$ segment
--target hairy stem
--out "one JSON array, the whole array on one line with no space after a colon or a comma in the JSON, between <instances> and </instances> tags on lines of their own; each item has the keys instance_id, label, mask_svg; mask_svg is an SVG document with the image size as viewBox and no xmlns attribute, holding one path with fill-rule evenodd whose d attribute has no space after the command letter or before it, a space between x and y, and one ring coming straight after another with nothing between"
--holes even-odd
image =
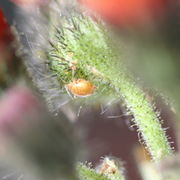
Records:
<instances>
[{"instance_id":1,"label":"hairy stem","mask_svg":"<svg viewBox=\"0 0 180 180\"><path fill-rule=\"evenodd\" d=\"M137 86L133 80L125 70L121 62L121 56L115 51L113 46L109 44L110 40L105 26L93 21L91 18L74 13L70 18L64 18L63 27L54 29L54 37L52 39L52 48L47 57L50 59L50 69L56 74L60 84L60 88L64 88L66 84L70 83L75 79L85 79L92 82L96 86L95 97L97 103L99 96L105 95L103 96L113 95L116 97L121 97L126 104L127 108L134 115L134 122L137 126L139 132L142 136L143 140L151 155L153 160L157 161L172 153L171 149L164 131L159 120L158 114L150 103L145 97L145 93Z\"/></svg>"}]
</instances>

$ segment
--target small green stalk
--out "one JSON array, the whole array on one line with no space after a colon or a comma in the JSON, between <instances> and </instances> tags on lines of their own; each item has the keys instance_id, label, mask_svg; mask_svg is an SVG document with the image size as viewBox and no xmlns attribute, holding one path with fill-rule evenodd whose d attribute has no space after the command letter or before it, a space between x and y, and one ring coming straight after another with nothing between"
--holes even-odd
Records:
<instances>
[{"instance_id":1,"label":"small green stalk","mask_svg":"<svg viewBox=\"0 0 180 180\"><path fill-rule=\"evenodd\" d=\"M77 172L79 177L83 180L108 180L110 179L102 174L99 174L93 169L81 163L80 162L77 166Z\"/></svg>"}]
</instances>

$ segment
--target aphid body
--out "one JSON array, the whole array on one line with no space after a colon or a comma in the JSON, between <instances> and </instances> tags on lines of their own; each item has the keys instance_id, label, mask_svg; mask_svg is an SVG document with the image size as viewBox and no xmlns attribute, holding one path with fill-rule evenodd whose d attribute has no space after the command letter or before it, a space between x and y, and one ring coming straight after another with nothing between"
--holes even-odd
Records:
<instances>
[{"instance_id":1,"label":"aphid body","mask_svg":"<svg viewBox=\"0 0 180 180\"><path fill-rule=\"evenodd\" d=\"M95 87L92 83L86 80L82 79L77 79L66 85L67 90L73 94L73 95L81 97L86 97L92 95L94 91Z\"/></svg>"}]
</instances>

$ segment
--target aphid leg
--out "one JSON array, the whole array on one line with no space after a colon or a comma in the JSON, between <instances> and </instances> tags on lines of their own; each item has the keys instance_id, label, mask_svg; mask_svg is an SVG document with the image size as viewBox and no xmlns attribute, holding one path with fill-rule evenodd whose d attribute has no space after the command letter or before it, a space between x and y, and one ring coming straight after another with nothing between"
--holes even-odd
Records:
<instances>
[{"instance_id":1,"label":"aphid leg","mask_svg":"<svg viewBox=\"0 0 180 180\"><path fill-rule=\"evenodd\" d=\"M72 70L72 79L74 79L75 74L75 70L73 68Z\"/></svg>"},{"instance_id":2,"label":"aphid leg","mask_svg":"<svg viewBox=\"0 0 180 180\"><path fill-rule=\"evenodd\" d=\"M77 117L79 117L82 109L82 106L80 106L78 110Z\"/></svg>"},{"instance_id":3,"label":"aphid leg","mask_svg":"<svg viewBox=\"0 0 180 180\"><path fill-rule=\"evenodd\" d=\"M65 85L65 87L67 94L72 98L70 99L74 99L74 98L69 91L67 85Z\"/></svg>"}]
</instances>

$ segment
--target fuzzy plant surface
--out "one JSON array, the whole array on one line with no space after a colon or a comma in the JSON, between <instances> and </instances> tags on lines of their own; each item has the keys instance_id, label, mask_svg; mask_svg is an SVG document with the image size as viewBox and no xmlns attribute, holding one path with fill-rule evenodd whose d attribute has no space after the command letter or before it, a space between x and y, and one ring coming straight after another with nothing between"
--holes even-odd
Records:
<instances>
[{"instance_id":1,"label":"fuzzy plant surface","mask_svg":"<svg viewBox=\"0 0 180 180\"><path fill-rule=\"evenodd\" d=\"M51 20L55 22L56 26L51 22L49 26L50 32L50 49L46 52L50 71L57 77L59 84L59 88L70 95L74 101L84 101L88 99L97 102L106 97L112 96L123 100L128 110L134 117L133 121L138 128L138 132L141 134L143 141L154 161L158 161L172 153L172 150L165 134L165 131L162 127L160 121L159 114L146 98L145 93L138 87L133 79L123 66L120 55L116 51L111 42L111 38L108 33L104 24L98 18L94 21L90 17L78 12L72 12L71 15L65 16L61 16L61 20L60 20L51 14ZM86 98L76 96L71 88L67 88L70 83L72 83L78 79L82 79L91 83L95 87L92 94ZM78 90L80 88L75 86Z\"/></svg>"}]
</instances>

